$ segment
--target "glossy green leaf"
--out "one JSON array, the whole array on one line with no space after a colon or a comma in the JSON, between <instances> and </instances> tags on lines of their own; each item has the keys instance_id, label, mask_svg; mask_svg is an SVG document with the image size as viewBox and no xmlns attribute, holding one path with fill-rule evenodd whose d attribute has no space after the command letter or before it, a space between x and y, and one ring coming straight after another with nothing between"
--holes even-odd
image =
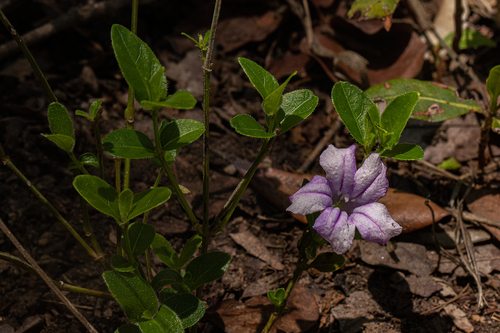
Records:
<instances>
[{"instance_id":1,"label":"glossy green leaf","mask_svg":"<svg viewBox=\"0 0 500 333\"><path fill-rule=\"evenodd\" d=\"M351 19L359 11L362 18L365 19L379 19L384 18L393 14L397 7L399 0L355 0L347 14Z\"/></svg>"},{"instance_id":2,"label":"glossy green leaf","mask_svg":"<svg viewBox=\"0 0 500 333\"><path fill-rule=\"evenodd\" d=\"M482 110L475 101L465 101L458 98L454 88L441 85L441 84L413 79L394 79L368 89L366 93L371 99L385 99L388 103L396 97L409 91L419 91L420 97L412 113L411 118L435 122L438 122L457 117L472 110L476 112L482 112Z\"/></svg>"},{"instance_id":3,"label":"glossy green leaf","mask_svg":"<svg viewBox=\"0 0 500 333\"><path fill-rule=\"evenodd\" d=\"M151 158L155 156L155 148L153 143L146 135L141 132L129 129L118 129L107 135L102 141L104 150L114 157L133 159Z\"/></svg>"},{"instance_id":4,"label":"glossy green leaf","mask_svg":"<svg viewBox=\"0 0 500 333\"><path fill-rule=\"evenodd\" d=\"M152 225L141 223L133 223L129 226L128 230L132 255L136 257L137 256L145 252L149 247L152 243L154 239L156 234L155 229Z\"/></svg>"},{"instance_id":5,"label":"glossy green leaf","mask_svg":"<svg viewBox=\"0 0 500 333\"><path fill-rule=\"evenodd\" d=\"M130 189L126 189L119 194L119 201L118 199L120 213L121 221L125 221L127 217L129 214L134 196L132 191Z\"/></svg>"},{"instance_id":6,"label":"glossy green leaf","mask_svg":"<svg viewBox=\"0 0 500 333\"><path fill-rule=\"evenodd\" d=\"M167 91L167 83L163 68L159 61L146 43L145 43L125 27L116 24L112 26L111 33L112 45L121 70L126 80L132 87L135 93L135 97L140 104L144 100L156 102L165 98Z\"/></svg>"},{"instance_id":7,"label":"glossy green leaf","mask_svg":"<svg viewBox=\"0 0 500 333\"><path fill-rule=\"evenodd\" d=\"M318 97L314 95L312 91L305 89L301 90L296 90L282 96L283 98L280 111L278 113L278 118L281 125L281 129L280 134L284 133L298 124L309 116L315 109L318 103Z\"/></svg>"},{"instance_id":8,"label":"glossy green leaf","mask_svg":"<svg viewBox=\"0 0 500 333\"><path fill-rule=\"evenodd\" d=\"M173 269L177 269L178 265L177 266L178 260L178 256L168 241L160 234L156 233L155 237L151 246L153 251L164 264Z\"/></svg>"},{"instance_id":9,"label":"glossy green leaf","mask_svg":"<svg viewBox=\"0 0 500 333\"><path fill-rule=\"evenodd\" d=\"M364 139L366 135L365 128L365 119L368 109L374 104L366 94L356 86L346 82L338 82L333 86L331 97L338 114L349 131L356 141L364 145Z\"/></svg>"},{"instance_id":10,"label":"glossy green leaf","mask_svg":"<svg viewBox=\"0 0 500 333\"><path fill-rule=\"evenodd\" d=\"M200 300L195 296L191 294L187 293L178 294L165 291L159 293L159 298L162 304L166 306L172 310L177 314L181 321L184 329L185 329L194 325L202 318L205 313L205 303Z\"/></svg>"},{"instance_id":11,"label":"glossy green leaf","mask_svg":"<svg viewBox=\"0 0 500 333\"><path fill-rule=\"evenodd\" d=\"M48 112L49 127L50 127L52 134L58 134L67 136L75 139L74 131L72 121L69 115L67 110L58 102L54 102L49 105Z\"/></svg>"},{"instance_id":12,"label":"glossy green leaf","mask_svg":"<svg viewBox=\"0 0 500 333\"><path fill-rule=\"evenodd\" d=\"M337 270L342 267L345 263L345 259L343 255L341 255L334 253L320 253L312 263L308 265L308 267L317 269L321 272L333 272Z\"/></svg>"},{"instance_id":13,"label":"glossy green leaf","mask_svg":"<svg viewBox=\"0 0 500 333\"><path fill-rule=\"evenodd\" d=\"M486 36L475 30L466 29L462 31L461 37L459 41L459 46L458 44L460 50L464 50L470 48L475 48L484 46L489 47L496 47L497 43ZM452 47L453 40L456 32L452 32L444 38L444 42L450 47Z\"/></svg>"},{"instance_id":14,"label":"glossy green leaf","mask_svg":"<svg viewBox=\"0 0 500 333\"><path fill-rule=\"evenodd\" d=\"M191 109L195 106L197 101L192 94L185 90L181 90L169 96L163 101L156 102L150 101L142 101L141 106L146 109L151 110L156 107L168 107L178 109Z\"/></svg>"},{"instance_id":15,"label":"glossy green leaf","mask_svg":"<svg viewBox=\"0 0 500 333\"><path fill-rule=\"evenodd\" d=\"M458 162L457 162L455 158L452 157L445 160L436 167L438 167L444 170L457 170L461 168L463 166Z\"/></svg>"},{"instance_id":16,"label":"glossy green leaf","mask_svg":"<svg viewBox=\"0 0 500 333\"><path fill-rule=\"evenodd\" d=\"M268 133L263 126L258 123L251 115L241 114L236 116L231 119L230 123L237 133L247 136L257 138L270 138L276 135L273 133Z\"/></svg>"},{"instance_id":17,"label":"glossy green leaf","mask_svg":"<svg viewBox=\"0 0 500 333\"><path fill-rule=\"evenodd\" d=\"M137 323L143 333L184 333L183 325L181 321L174 311L165 306L161 306L160 309L154 318L154 319L144 322Z\"/></svg>"},{"instance_id":18,"label":"glossy green leaf","mask_svg":"<svg viewBox=\"0 0 500 333\"><path fill-rule=\"evenodd\" d=\"M381 146L385 148L390 149L395 146L398 142L402 132L412 112L412 111L419 99L419 92L408 92L396 97L388 104L381 116L380 127L387 132L382 135L381 142Z\"/></svg>"},{"instance_id":19,"label":"glossy green leaf","mask_svg":"<svg viewBox=\"0 0 500 333\"><path fill-rule=\"evenodd\" d=\"M168 268L161 271L157 274L155 276L152 281L151 285L155 291L159 291L162 288L168 285L175 286L173 285L178 285L182 284L182 276L177 272L169 268Z\"/></svg>"},{"instance_id":20,"label":"glossy green leaf","mask_svg":"<svg viewBox=\"0 0 500 333\"><path fill-rule=\"evenodd\" d=\"M496 111L494 108L498 107L498 97L500 94L500 65L499 65L497 66L496 66L490 70L489 75L486 81L486 83L487 91L490 96L490 108L493 107L492 113Z\"/></svg>"},{"instance_id":21,"label":"glossy green leaf","mask_svg":"<svg viewBox=\"0 0 500 333\"><path fill-rule=\"evenodd\" d=\"M97 116L103 100L97 99L93 101L90 107L89 113L93 120L94 119L97 117Z\"/></svg>"},{"instance_id":22,"label":"glossy green leaf","mask_svg":"<svg viewBox=\"0 0 500 333\"><path fill-rule=\"evenodd\" d=\"M112 217L119 222L120 218L120 214L118 200L118 192L106 182L98 177L87 175L79 175L73 180L73 185L80 195L92 206L99 211Z\"/></svg>"},{"instance_id":23,"label":"glossy green leaf","mask_svg":"<svg viewBox=\"0 0 500 333\"><path fill-rule=\"evenodd\" d=\"M222 277L229 265L231 258L229 254L221 252L210 252L201 255L190 262L187 266L183 281L190 290L193 290L205 284L216 280Z\"/></svg>"},{"instance_id":24,"label":"glossy green leaf","mask_svg":"<svg viewBox=\"0 0 500 333\"><path fill-rule=\"evenodd\" d=\"M275 78L263 68L259 65L252 61L248 59L240 57L238 60L241 66L252 84L257 90L260 94L264 100L274 91L279 88L279 85Z\"/></svg>"},{"instance_id":25,"label":"glossy green leaf","mask_svg":"<svg viewBox=\"0 0 500 333\"><path fill-rule=\"evenodd\" d=\"M40 134L45 137L54 143L60 148L68 153L72 151L74 147L75 141L74 139L68 136L60 134Z\"/></svg>"},{"instance_id":26,"label":"glossy green leaf","mask_svg":"<svg viewBox=\"0 0 500 333\"><path fill-rule=\"evenodd\" d=\"M133 324L127 324L122 326L113 333L142 333L139 327Z\"/></svg>"},{"instance_id":27,"label":"glossy green leaf","mask_svg":"<svg viewBox=\"0 0 500 333\"><path fill-rule=\"evenodd\" d=\"M117 255L113 255L110 260L111 264L116 271L123 272L129 272L134 270L138 267L138 263L137 262L131 263L125 258L123 256Z\"/></svg>"},{"instance_id":28,"label":"glossy green leaf","mask_svg":"<svg viewBox=\"0 0 500 333\"><path fill-rule=\"evenodd\" d=\"M171 193L170 189L163 187L159 187L150 189L134 195L130 211L127 219L132 219L137 216L158 206L162 204L167 201L171 197Z\"/></svg>"},{"instance_id":29,"label":"glossy green leaf","mask_svg":"<svg viewBox=\"0 0 500 333\"><path fill-rule=\"evenodd\" d=\"M139 276L129 273L113 271L107 271L103 273L103 277L110 291L122 307L129 320L135 323L141 322L147 320L152 319L158 308L158 301L155 292L148 283Z\"/></svg>"},{"instance_id":30,"label":"glossy green leaf","mask_svg":"<svg viewBox=\"0 0 500 333\"><path fill-rule=\"evenodd\" d=\"M195 120L189 119L182 119L176 120L174 119L164 127L160 133L161 144L163 145L163 150L166 151L180 148L196 140L204 133L205 129L203 123Z\"/></svg>"},{"instance_id":31,"label":"glossy green leaf","mask_svg":"<svg viewBox=\"0 0 500 333\"><path fill-rule=\"evenodd\" d=\"M83 165L90 165L95 167L99 167L99 163L98 159L94 154L90 153L83 153L79 158L79 162ZM76 169L77 167L75 163L73 162L71 162L68 167L69 170Z\"/></svg>"},{"instance_id":32,"label":"glossy green leaf","mask_svg":"<svg viewBox=\"0 0 500 333\"><path fill-rule=\"evenodd\" d=\"M296 72L289 76L285 82L279 86L276 90L271 93L264 99L262 103L262 107L266 114L270 116L275 115L278 111L282 103L283 96L282 96L285 89L287 85L291 79L296 73Z\"/></svg>"},{"instance_id":33,"label":"glossy green leaf","mask_svg":"<svg viewBox=\"0 0 500 333\"><path fill-rule=\"evenodd\" d=\"M191 259L191 258L195 253L201 244L202 242L202 237L198 235L195 235L187 241L182 250L179 256L179 260L178 263L179 267L181 267Z\"/></svg>"},{"instance_id":34,"label":"glossy green leaf","mask_svg":"<svg viewBox=\"0 0 500 333\"><path fill-rule=\"evenodd\" d=\"M408 143L402 143L395 145L391 150L386 150L381 153L381 157L388 158L392 158L400 160L421 160L424 155L422 148L417 145Z\"/></svg>"}]
</instances>

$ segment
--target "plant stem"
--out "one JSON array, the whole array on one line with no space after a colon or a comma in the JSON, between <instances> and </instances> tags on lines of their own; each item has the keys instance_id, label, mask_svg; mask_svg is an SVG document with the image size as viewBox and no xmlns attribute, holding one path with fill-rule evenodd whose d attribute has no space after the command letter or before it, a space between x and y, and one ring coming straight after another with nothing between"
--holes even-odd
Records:
<instances>
[{"instance_id":1,"label":"plant stem","mask_svg":"<svg viewBox=\"0 0 500 333\"><path fill-rule=\"evenodd\" d=\"M28 188L45 206L54 216L57 220L63 224L63 225L93 259L95 260L99 259L96 253L84 240L78 233L64 218L57 210L38 190L26 177L12 162L3 149L2 145L0 143L0 159L4 165L5 165L15 173L16 175Z\"/></svg>"},{"instance_id":2,"label":"plant stem","mask_svg":"<svg viewBox=\"0 0 500 333\"><path fill-rule=\"evenodd\" d=\"M100 110L96 118L92 124L93 129L94 131L94 135L96 142L96 147L99 163L99 168L100 178L104 180L105 180L104 160L103 155L103 148L102 143L99 126L100 114Z\"/></svg>"},{"instance_id":3,"label":"plant stem","mask_svg":"<svg viewBox=\"0 0 500 333\"><path fill-rule=\"evenodd\" d=\"M490 132L493 119L493 116L497 110L497 100L490 97L490 105L489 109L485 114L485 118L481 127L478 151L478 171L483 172L486 162L484 151L489 141Z\"/></svg>"},{"instance_id":4,"label":"plant stem","mask_svg":"<svg viewBox=\"0 0 500 333\"><path fill-rule=\"evenodd\" d=\"M301 253L295 270L292 278L289 282L285 291L284 299L280 306L276 306L274 311L271 315L266 325L262 331L262 333L268 333L271 329L274 324L281 315L283 311L286 307L287 301L292 291L294 286L307 266L307 259L305 255Z\"/></svg>"},{"instance_id":5,"label":"plant stem","mask_svg":"<svg viewBox=\"0 0 500 333\"><path fill-rule=\"evenodd\" d=\"M198 221L193 212L191 208L185 198L172 172L165 159L164 153L162 147L159 133L158 122L158 108L155 108L152 112L153 125L154 129L154 134L156 150L156 156L160 161L162 165L163 169L166 173L174 190L178 197L188 217L198 233L202 234L202 231Z\"/></svg>"},{"instance_id":6,"label":"plant stem","mask_svg":"<svg viewBox=\"0 0 500 333\"><path fill-rule=\"evenodd\" d=\"M115 169L115 186L118 193L121 193L121 160L119 159L114 159ZM116 234L117 248L117 255L123 255L123 250L121 242L121 227L117 224L115 227Z\"/></svg>"},{"instance_id":7,"label":"plant stem","mask_svg":"<svg viewBox=\"0 0 500 333\"><path fill-rule=\"evenodd\" d=\"M2 11L0 9L0 20L7 29L17 43L21 49L24 55L29 62L37 77L41 83L44 90L47 96L51 102L58 102L57 98L53 92L51 88L41 70L33 56L24 42L13 26Z\"/></svg>"},{"instance_id":8,"label":"plant stem","mask_svg":"<svg viewBox=\"0 0 500 333\"><path fill-rule=\"evenodd\" d=\"M111 300L115 300L112 294L108 293L85 288L80 287L68 284L61 281L57 281L52 279L52 283L61 291L68 291L88 295L105 299ZM28 263L24 261L17 257L5 252L0 252L0 259L4 260L11 263L16 266L27 271L32 274L42 279L39 273Z\"/></svg>"},{"instance_id":9,"label":"plant stem","mask_svg":"<svg viewBox=\"0 0 500 333\"><path fill-rule=\"evenodd\" d=\"M146 276L140 264L137 260L137 258L133 255L131 246L130 239L128 232L129 222L126 222L121 229L124 241L124 249L127 255L128 259L129 262L133 264L133 263L137 263L138 265L136 269L134 269L135 274L142 277L143 279L147 280Z\"/></svg>"},{"instance_id":10,"label":"plant stem","mask_svg":"<svg viewBox=\"0 0 500 333\"><path fill-rule=\"evenodd\" d=\"M88 172L80 162L75 156L73 152L68 152L68 155L72 161L83 174L88 175L90 174Z\"/></svg>"}]
</instances>

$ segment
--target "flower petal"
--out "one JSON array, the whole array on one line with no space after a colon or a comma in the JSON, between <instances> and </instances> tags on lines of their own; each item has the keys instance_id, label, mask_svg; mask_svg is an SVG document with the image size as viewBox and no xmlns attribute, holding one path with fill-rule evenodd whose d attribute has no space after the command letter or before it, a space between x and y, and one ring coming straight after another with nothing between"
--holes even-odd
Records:
<instances>
[{"instance_id":1,"label":"flower petal","mask_svg":"<svg viewBox=\"0 0 500 333\"><path fill-rule=\"evenodd\" d=\"M385 205L378 203L372 203L356 208L350 216L349 219L352 224L356 226L363 239L368 241L377 242L383 245L391 238L400 234L402 230L402 227L392 219Z\"/></svg>"},{"instance_id":2,"label":"flower petal","mask_svg":"<svg viewBox=\"0 0 500 333\"><path fill-rule=\"evenodd\" d=\"M350 148L338 149L332 145L329 145L320 156L320 164L326 173L326 177L330 182L333 194L337 197L339 191L345 195L350 195L354 185L354 178L356 171L355 146L353 144Z\"/></svg>"},{"instance_id":3,"label":"flower petal","mask_svg":"<svg viewBox=\"0 0 500 333\"><path fill-rule=\"evenodd\" d=\"M319 176L314 176L312 180L290 197L291 204L286 210L296 214L302 214L306 215L323 210L333 204L331 196L332 194L328 181L325 177Z\"/></svg>"},{"instance_id":4,"label":"flower petal","mask_svg":"<svg viewBox=\"0 0 500 333\"><path fill-rule=\"evenodd\" d=\"M355 199L353 203L357 207L374 202L385 196L389 185L386 175L387 168L380 159L380 154L373 153L364 162L362 166L356 172L354 179L355 183L350 200Z\"/></svg>"},{"instance_id":5,"label":"flower petal","mask_svg":"<svg viewBox=\"0 0 500 333\"><path fill-rule=\"evenodd\" d=\"M346 212L342 211L338 208L329 207L324 210L315 221L313 228L326 240L330 243L334 251L338 254L344 253L351 247L355 232L355 226L348 222L349 218Z\"/></svg>"}]
</instances>

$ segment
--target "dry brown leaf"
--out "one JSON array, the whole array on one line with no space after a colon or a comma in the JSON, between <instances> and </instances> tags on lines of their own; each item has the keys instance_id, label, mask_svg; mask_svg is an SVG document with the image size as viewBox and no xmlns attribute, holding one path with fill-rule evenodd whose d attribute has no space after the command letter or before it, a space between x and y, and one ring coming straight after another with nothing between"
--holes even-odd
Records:
<instances>
[{"instance_id":1,"label":"dry brown leaf","mask_svg":"<svg viewBox=\"0 0 500 333\"><path fill-rule=\"evenodd\" d=\"M278 258L269 252L266 246L255 236L248 230L237 233L230 233L229 235L237 244L241 246L249 253L265 262L275 269L279 270L283 270L284 266Z\"/></svg>"},{"instance_id":2,"label":"dry brown leaf","mask_svg":"<svg viewBox=\"0 0 500 333\"><path fill-rule=\"evenodd\" d=\"M472 191L467 198L466 201L468 209L473 213L477 215L499 221L498 218L500 215L500 192L496 189L482 189L480 190ZM500 229L496 227L490 225L482 224L482 226L490 232L496 239L500 240Z\"/></svg>"},{"instance_id":3,"label":"dry brown leaf","mask_svg":"<svg viewBox=\"0 0 500 333\"><path fill-rule=\"evenodd\" d=\"M453 323L454 323L456 327L465 332L469 333L474 332L474 328L467 318L467 315L460 309L454 304L448 304L444 309L445 312L453 319Z\"/></svg>"}]
</instances>

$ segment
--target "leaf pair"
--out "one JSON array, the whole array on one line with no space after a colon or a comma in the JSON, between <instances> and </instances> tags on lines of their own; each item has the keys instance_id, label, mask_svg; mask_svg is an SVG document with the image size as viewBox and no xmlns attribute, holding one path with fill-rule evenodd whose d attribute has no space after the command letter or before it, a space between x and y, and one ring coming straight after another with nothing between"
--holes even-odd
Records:
<instances>
[{"instance_id":1,"label":"leaf pair","mask_svg":"<svg viewBox=\"0 0 500 333\"><path fill-rule=\"evenodd\" d=\"M366 152L370 152L373 147L380 141L381 157L389 157L404 160L417 160L423 158L423 152L421 148L413 144L397 144L404 128L419 98L419 93L415 92L407 92L392 99L381 115L377 106L365 93L355 86L346 82L340 82L335 84L332 90L332 101L339 115L351 134L358 142L362 144Z\"/></svg>"},{"instance_id":2,"label":"leaf pair","mask_svg":"<svg viewBox=\"0 0 500 333\"><path fill-rule=\"evenodd\" d=\"M49 105L48 111L48 115L49 125L52 134L41 134L45 137L50 140L54 143L59 147L68 153L72 153L75 143L75 136L72 121L69 115L67 110L58 102L54 102Z\"/></svg>"},{"instance_id":3,"label":"leaf pair","mask_svg":"<svg viewBox=\"0 0 500 333\"><path fill-rule=\"evenodd\" d=\"M134 195L130 190L126 190L119 194L116 190L106 182L98 177L87 175L81 175L76 177L73 183L74 187L85 200L92 206L99 211L114 218L120 225L145 212L158 206L166 201L170 198L171 192L169 189L161 187L150 189Z\"/></svg>"},{"instance_id":4,"label":"leaf pair","mask_svg":"<svg viewBox=\"0 0 500 333\"><path fill-rule=\"evenodd\" d=\"M267 130L249 115L238 115L231 119L231 126L240 134L251 137L260 138L269 138L275 136L277 130L283 133L295 126L310 115L314 110L318 103L318 99L310 90L299 90L283 95L286 86L295 73L290 76L282 85L279 85L276 79L268 72L263 68L254 62L244 58L237 59L253 85L263 98L262 108L266 114Z\"/></svg>"}]
</instances>

